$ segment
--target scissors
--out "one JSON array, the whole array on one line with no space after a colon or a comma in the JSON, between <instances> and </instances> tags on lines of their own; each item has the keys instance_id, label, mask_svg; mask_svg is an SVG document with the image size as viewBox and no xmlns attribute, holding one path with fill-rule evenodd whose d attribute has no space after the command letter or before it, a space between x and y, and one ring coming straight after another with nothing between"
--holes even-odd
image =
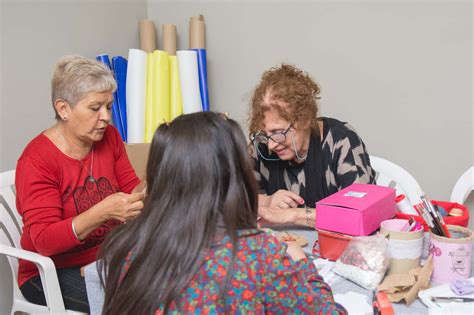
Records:
<instances>
[{"instance_id":1,"label":"scissors","mask_svg":"<svg viewBox=\"0 0 474 315\"><path fill-rule=\"evenodd\" d=\"M431 296L430 298L432 302L437 303L443 303L454 302L465 303L474 302L474 298L470 297L461 297L457 296L445 297L435 297Z\"/></svg>"}]
</instances>

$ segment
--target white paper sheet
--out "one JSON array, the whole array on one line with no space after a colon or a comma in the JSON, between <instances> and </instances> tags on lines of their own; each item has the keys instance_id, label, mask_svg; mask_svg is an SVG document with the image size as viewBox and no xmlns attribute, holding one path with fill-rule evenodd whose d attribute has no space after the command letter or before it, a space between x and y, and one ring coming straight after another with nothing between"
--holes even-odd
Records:
<instances>
[{"instance_id":1,"label":"white paper sheet","mask_svg":"<svg viewBox=\"0 0 474 315\"><path fill-rule=\"evenodd\" d=\"M343 306L347 310L349 314L372 315L373 313L373 308L369 302L367 296L365 295L353 292L348 292L344 294L335 294L334 297L335 301Z\"/></svg>"},{"instance_id":2,"label":"white paper sheet","mask_svg":"<svg viewBox=\"0 0 474 315\"><path fill-rule=\"evenodd\" d=\"M431 296L440 297L453 297L457 295L450 289L450 285L448 282L447 284L439 285L426 290L421 291L417 294L421 300L429 309L429 314L441 314L445 315L464 314L474 314L474 303L459 303L455 302L447 303L435 303L431 301ZM468 294L461 297L467 297L474 298L474 294ZM474 282L474 277L469 279Z\"/></svg>"},{"instance_id":3,"label":"white paper sheet","mask_svg":"<svg viewBox=\"0 0 474 315\"><path fill-rule=\"evenodd\" d=\"M322 258L318 258L313 261L313 262L318 270L319 275L321 275L326 283L330 285L332 284L335 279L335 277L338 277L335 273L331 271L332 267L334 264L334 262Z\"/></svg>"}]
</instances>

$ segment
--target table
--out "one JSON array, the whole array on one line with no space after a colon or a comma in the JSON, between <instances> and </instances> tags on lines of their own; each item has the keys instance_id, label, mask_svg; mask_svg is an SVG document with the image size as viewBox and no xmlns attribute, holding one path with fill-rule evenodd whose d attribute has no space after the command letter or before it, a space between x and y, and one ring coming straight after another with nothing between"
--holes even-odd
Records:
<instances>
[{"instance_id":1,"label":"table","mask_svg":"<svg viewBox=\"0 0 474 315\"><path fill-rule=\"evenodd\" d=\"M84 272L91 313L91 315L100 314L102 309L104 294L101 287L97 271L96 263L93 263L85 267ZM334 294L343 294L349 292L355 292L372 298L372 291L367 290L352 282L336 275L329 283L332 289ZM293 226L275 227L271 226L272 229L278 231L286 231L303 236L308 240L308 245L303 248L308 257L314 259L312 252L312 247L317 238L317 232L313 229ZM416 314L414 315L428 314L428 308L418 299L409 306L407 306L403 303L392 303L396 314ZM471 275L474 275L474 263L471 266ZM474 257L472 261L474 262Z\"/></svg>"},{"instance_id":2,"label":"table","mask_svg":"<svg viewBox=\"0 0 474 315\"><path fill-rule=\"evenodd\" d=\"M372 291L367 290L352 282L336 275L329 283L333 291L333 294L343 294L351 291L365 295L372 298ZM314 259L312 252L312 247L314 243L318 238L317 233L318 232L313 229L296 226L286 226L284 227L270 227L274 230L279 231L285 231L303 236L308 240L308 245L303 248L308 257ZM428 314L428 308L422 303L420 299L416 299L409 307L404 303L392 303L396 315L397 314L421 314ZM474 275L474 250L472 253L473 257L471 267L471 275Z\"/></svg>"}]
</instances>

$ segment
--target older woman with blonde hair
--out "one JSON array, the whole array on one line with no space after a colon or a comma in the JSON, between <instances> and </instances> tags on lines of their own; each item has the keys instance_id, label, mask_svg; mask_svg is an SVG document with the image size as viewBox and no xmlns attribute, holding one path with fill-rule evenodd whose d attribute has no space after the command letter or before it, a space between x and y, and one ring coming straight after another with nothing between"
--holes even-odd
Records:
<instances>
[{"instance_id":1,"label":"older woman with blonde hair","mask_svg":"<svg viewBox=\"0 0 474 315\"><path fill-rule=\"evenodd\" d=\"M57 120L55 124L41 133L29 143L18 160L16 172L17 207L24 224L21 242L23 248L52 258L57 269L58 278L66 308L84 312L89 310L84 280L80 274L80 268L96 259L96 252L109 231L121 222L125 222L138 216L143 206L143 192L131 193L140 182L130 164L118 131L110 123L112 101L116 83L110 70L100 63L80 56L65 56L57 62L52 80L52 103ZM31 302L46 305L43 289L37 267L31 262L20 260L18 275L19 286L25 298Z\"/></svg>"},{"instance_id":2,"label":"older woman with blonde hair","mask_svg":"<svg viewBox=\"0 0 474 315\"><path fill-rule=\"evenodd\" d=\"M251 152L255 167L254 172L260 186L259 205L259 214L266 221L272 223L305 225L314 228L316 219L315 202L353 183L375 183L375 173L371 167L368 153L362 140L351 125L335 119L318 116L318 101L320 93L320 87L307 73L291 65L284 64L279 67L272 68L264 73L252 96L249 120L249 126L252 142Z\"/></svg>"}]
</instances>

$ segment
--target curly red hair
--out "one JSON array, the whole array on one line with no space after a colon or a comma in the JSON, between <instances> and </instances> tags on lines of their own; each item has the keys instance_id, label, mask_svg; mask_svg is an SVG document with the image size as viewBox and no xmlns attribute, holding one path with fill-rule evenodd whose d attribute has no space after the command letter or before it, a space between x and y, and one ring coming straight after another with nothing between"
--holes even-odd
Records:
<instances>
[{"instance_id":1,"label":"curly red hair","mask_svg":"<svg viewBox=\"0 0 474 315\"><path fill-rule=\"evenodd\" d=\"M250 134L257 132L263 129L263 121L265 112L273 109L276 110L280 117L293 124L297 123L302 126L310 117L312 132L319 134L319 129L317 120L318 108L317 99L319 99L320 89L319 85L314 81L308 73L303 71L292 65L287 64L283 64L278 67L273 67L263 73L261 80L255 89L252 96L248 121ZM272 101L266 103L265 99L269 96L274 100L284 101L289 106L281 106L277 103Z\"/></svg>"}]
</instances>

